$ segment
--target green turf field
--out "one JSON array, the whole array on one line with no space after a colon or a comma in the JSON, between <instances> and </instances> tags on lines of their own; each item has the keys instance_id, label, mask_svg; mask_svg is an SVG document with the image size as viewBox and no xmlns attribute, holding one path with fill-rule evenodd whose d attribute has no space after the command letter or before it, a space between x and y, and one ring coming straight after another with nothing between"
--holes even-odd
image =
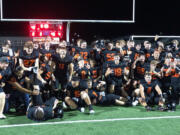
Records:
<instances>
[{"instance_id":1,"label":"green turf field","mask_svg":"<svg viewBox=\"0 0 180 135\"><path fill-rule=\"evenodd\" d=\"M180 118L174 118L152 119L144 120L138 119L140 118L168 116L180 116L180 107L179 105L176 112L162 112L158 111L146 112L144 108L139 106L137 107L132 107L128 108L122 107L112 106L110 107L94 107L96 112L94 115L90 115L87 113L81 113L77 111L71 111L65 112L65 116L62 120L58 119L51 120L44 122L43 121L44 125L27 125L19 127L0 128L0 135L57 135L55 134L62 135L97 135L95 134L102 135L159 135L180 135ZM8 115L6 119L0 121L0 127L4 125L24 124L37 123L27 119L25 116L20 116ZM137 120L126 120L128 119L123 120L120 118L138 118ZM80 120L103 120L101 121L78 121ZM66 122L64 123L53 123L55 122ZM113 122L112 119L119 119ZM67 123L68 120L72 123ZM77 121L79 123L73 123ZM107 119L110 120L111 121L107 121ZM37 124L42 124L41 122Z\"/></svg>"}]
</instances>

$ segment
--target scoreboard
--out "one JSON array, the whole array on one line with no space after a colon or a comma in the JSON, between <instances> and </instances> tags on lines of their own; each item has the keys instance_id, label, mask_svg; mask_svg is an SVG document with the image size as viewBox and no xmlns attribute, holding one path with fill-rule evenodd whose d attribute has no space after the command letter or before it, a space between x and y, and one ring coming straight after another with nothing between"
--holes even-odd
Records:
<instances>
[{"instance_id":1,"label":"scoreboard","mask_svg":"<svg viewBox=\"0 0 180 135\"><path fill-rule=\"evenodd\" d=\"M30 37L47 37L49 36L53 38L60 38L60 40L63 36L63 26L62 22L30 22L29 30L30 32Z\"/></svg>"}]
</instances>

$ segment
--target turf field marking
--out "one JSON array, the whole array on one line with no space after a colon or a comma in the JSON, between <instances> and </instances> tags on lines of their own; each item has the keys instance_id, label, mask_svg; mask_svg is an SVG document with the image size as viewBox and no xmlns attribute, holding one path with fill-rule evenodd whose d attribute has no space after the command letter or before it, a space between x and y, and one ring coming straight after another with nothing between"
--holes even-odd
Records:
<instances>
[{"instance_id":1,"label":"turf field marking","mask_svg":"<svg viewBox=\"0 0 180 135\"><path fill-rule=\"evenodd\" d=\"M18 124L8 125L4 125L0 126L0 128L4 128L17 127L35 126L44 125L53 125L66 124L81 123L86 123L101 122L105 122L120 121L125 121L140 120L149 120L164 119L175 119L180 118L180 116L163 116L161 117L152 117L136 118L122 118L110 119L94 120L83 120L71 121L67 121L51 122L38 123L24 124Z\"/></svg>"}]
</instances>

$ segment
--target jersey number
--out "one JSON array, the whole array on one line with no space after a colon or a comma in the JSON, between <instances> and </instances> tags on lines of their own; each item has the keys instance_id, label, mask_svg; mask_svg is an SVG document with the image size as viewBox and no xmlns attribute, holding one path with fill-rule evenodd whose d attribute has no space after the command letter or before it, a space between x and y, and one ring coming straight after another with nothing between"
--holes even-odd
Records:
<instances>
[{"instance_id":1,"label":"jersey number","mask_svg":"<svg viewBox=\"0 0 180 135\"><path fill-rule=\"evenodd\" d=\"M64 64L59 64L59 69L63 70L64 68Z\"/></svg>"},{"instance_id":2,"label":"jersey number","mask_svg":"<svg viewBox=\"0 0 180 135\"><path fill-rule=\"evenodd\" d=\"M112 53L108 53L106 54L107 60L108 61L113 61L114 60L114 56L115 54L114 53L110 54Z\"/></svg>"},{"instance_id":3,"label":"jersey number","mask_svg":"<svg viewBox=\"0 0 180 135\"><path fill-rule=\"evenodd\" d=\"M84 71L81 71L82 80L83 79L85 79L86 71L82 70Z\"/></svg>"},{"instance_id":4,"label":"jersey number","mask_svg":"<svg viewBox=\"0 0 180 135\"><path fill-rule=\"evenodd\" d=\"M24 60L24 66L27 67L32 67L35 62L35 60Z\"/></svg>"},{"instance_id":5,"label":"jersey number","mask_svg":"<svg viewBox=\"0 0 180 135\"><path fill-rule=\"evenodd\" d=\"M145 69L140 67L137 67L137 73L143 75L144 75L145 71Z\"/></svg>"},{"instance_id":6,"label":"jersey number","mask_svg":"<svg viewBox=\"0 0 180 135\"><path fill-rule=\"evenodd\" d=\"M84 60L87 60L88 59L87 55L88 57L88 52L80 52L82 57L83 57Z\"/></svg>"},{"instance_id":7,"label":"jersey number","mask_svg":"<svg viewBox=\"0 0 180 135\"><path fill-rule=\"evenodd\" d=\"M115 76L121 76L122 74L122 69L120 68L115 68L114 71Z\"/></svg>"}]
</instances>

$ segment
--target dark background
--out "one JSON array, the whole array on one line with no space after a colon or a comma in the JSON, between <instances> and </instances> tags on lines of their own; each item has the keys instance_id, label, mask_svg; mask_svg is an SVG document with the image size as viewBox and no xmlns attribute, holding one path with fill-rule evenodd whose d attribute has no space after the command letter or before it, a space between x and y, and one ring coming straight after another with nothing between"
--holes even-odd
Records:
<instances>
[{"instance_id":1,"label":"dark background","mask_svg":"<svg viewBox=\"0 0 180 135\"><path fill-rule=\"evenodd\" d=\"M121 23L117 24L108 23L104 24L100 23L71 23L71 38L76 33L84 39L91 40L95 38L117 38L122 36L126 36L134 34L137 35L141 34L146 35L153 35L157 34L166 35L180 35L179 26L180 28L180 2L177 0L167 0L169 1L161 0L136 0L136 12L135 23L129 24L125 24ZM46 1L40 0L3 0L4 4L4 18L40 18L51 19L55 18L62 19L102 19L125 20L132 20L132 0L121 0L117 1L113 0L108 1L98 0L89 2L85 1L79 1L77 0L73 2L69 0L50 0ZM29 24L22 22L0 22L0 36L29 36Z\"/></svg>"}]
</instances>

